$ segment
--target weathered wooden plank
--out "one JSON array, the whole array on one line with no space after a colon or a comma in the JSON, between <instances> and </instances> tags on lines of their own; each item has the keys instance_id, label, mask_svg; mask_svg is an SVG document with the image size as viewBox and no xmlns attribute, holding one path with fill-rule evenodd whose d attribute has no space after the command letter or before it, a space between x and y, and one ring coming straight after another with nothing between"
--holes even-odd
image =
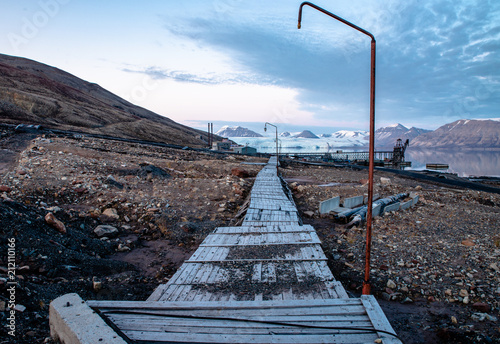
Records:
<instances>
[{"instance_id":1,"label":"weathered wooden plank","mask_svg":"<svg viewBox=\"0 0 500 344\"><path fill-rule=\"evenodd\" d=\"M186 266L183 272L175 282L175 284L183 284L188 282L186 281L192 281L192 280L197 273L201 265L200 263L188 263L190 264L185 264ZM174 282L170 283L173 284Z\"/></svg>"},{"instance_id":2,"label":"weathered wooden plank","mask_svg":"<svg viewBox=\"0 0 500 344\"><path fill-rule=\"evenodd\" d=\"M277 311L281 309L286 312L290 309L305 309L300 312L306 312L313 308L316 310L329 308L363 306L363 301L359 298L348 298L346 299L326 299L308 301L308 302L298 300L290 302L276 302L272 301L254 302L225 302L217 304L209 303L174 302L136 301L121 301L99 300L90 300L86 302L89 306L107 310L118 309L138 309L143 310L148 309L156 311L182 311L195 309L199 311L204 310L223 309L228 311L245 309L254 311L258 310L264 312L271 310Z\"/></svg>"},{"instance_id":3,"label":"weathered wooden plank","mask_svg":"<svg viewBox=\"0 0 500 344\"><path fill-rule=\"evenodd\" d=\"M306 334L323 333L329 329L315 328L306 328L287 326L285 322L283 325L273 324L261 324L253 322L245 322L226 320L211 320L203 319L203 323L198 319L191 319L187 318L183 319L175 318L142 317L138 318L122 317L111 317L115 324L119 326L123 331L134 331L141 330L151 332L193 332L202 331L205 333L242 333L267 334L271 331L275 333L301 333ZM327 327L336 327L369 328L372 324L366 316L359 320L331 322L325 322L305 323L300 322L300 324Z\"/></svg>"},{"instance_id":4,"label":"weathered wooden plank","mask_svg":"<svg viewBox=\"0 0 500 344\"><path fill-rule=\"evenodd\" d=\"M261 282L262 280L262 262L260 262L254 265L253 266L252 281L255 282Z\"/></svg>"},{"instance_id":5,"label":"weathered wooden plank","mask_svg":"<svg viewBox=\"0 0 500 344\"><path fill-rule=\"evenodd\" d=\"M276 265L272 262L270 262L262 265L262 282L269 283L275 283L276 281Z\"/></svg>"},{"instance_id":6,"label":"weathered wooden plank","mask_svg":"<svg viewBox=\"0 0 500 344\"><path fill-rule=\"evenodd\" d=\"M362 303L366 310L368 316L372 323L374 328L378 330L386 331L391 333L395 333L393 329L382 310L375 299L372 295L365 295L361 296ZM378 335L382 338L384 343L395 344L400 342L397 338L384 333L379 332Z\"/></svg>"},{"instance_id":7,"label":"weathered wooden plank","mask_svg":"<svg viewBox=\"0 0 500 344\"><path fill-rule=\"evenodd\" d=\"M292 335L286 334L282 335L276 334L259 335L229 334L216 334L202 333L198 334L192 333L166 333L139 331L127 331L126 334L131 340L154 341L160 341L174 343L256 343L254 344L264 343L342 343L346 344L351 343L373 343L377 336L372 334L361 334L356 331L355 336L348 334L344 335L341 331L334 332L335 336L331 333L320 335L311 334L309 335Z\"/></svg>"},{"instance_id":8,"label":"weathered wooden plank","mask_svg":"<svg viewBox=\"0 0 500 344\"><path fill-rule=\"evenodd\" d=\"M156 288L152 294L148 297L147 301L158 301L164 293L167 288L166 284L161 284Z\"/></svg>"},{"instance_id":9,"label":"weathered wooden plank","mask_svg":"<svg viewBox=\"0 0 500 344\"><path fill-rule=\"evenodd\" d=\"M277 262L296 261L300 262L301 261L327 261L327 260L326 256L325 258L294 258L288 259L282 258L260 259L237 259L215 260L201 260L189 261L189 263L227 263L250 262Z\"/></svg>"}]
</instances>

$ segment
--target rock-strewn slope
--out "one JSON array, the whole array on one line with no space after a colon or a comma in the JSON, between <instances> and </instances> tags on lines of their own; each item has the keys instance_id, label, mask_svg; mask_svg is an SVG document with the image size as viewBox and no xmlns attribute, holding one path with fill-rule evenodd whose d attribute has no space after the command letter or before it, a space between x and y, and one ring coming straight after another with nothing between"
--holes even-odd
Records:
<instances>
[{"instance_id":1,"label":"rock-strewn slope","mask_svg":"<svg viewBox=\"0 0 500 344\"><path fill-rule=\"evenodd\" d=\"M0 54L0 122L18 124L22 123L43 125L47 127L153 141L182 145L201 146L206 144L207 140L206 133L187 127L150 111L135 105L115 95L96 84L85 81L59 69L32 60Z\"/></svg>"}]
</instances>

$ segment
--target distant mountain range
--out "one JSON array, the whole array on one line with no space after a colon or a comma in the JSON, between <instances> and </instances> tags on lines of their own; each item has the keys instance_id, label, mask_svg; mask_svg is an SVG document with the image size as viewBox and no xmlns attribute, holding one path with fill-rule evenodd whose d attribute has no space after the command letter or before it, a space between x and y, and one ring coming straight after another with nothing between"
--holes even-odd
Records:
<instances>
[{"instance_id":1,"label":"distant mountain range","mask_svg":"<svg viewBox=\"0 0 500 344\"><path fill-rule=\"evenodd\" d=\"M411 145L419 147L457 148L500 148L500 118L493 120L459 120L442 126L434 131L422 134L415 138Z\"/></svg>"},{"instance_id":2,"label":"distant mountain range","mask_svg":"<svg viewBox=\"0 0 500 344\"><path fill-rule=\"evenodd\" d=\"M432 131L413 127L409 129L401 124L398 123L387 127L380 128L375 131L375 143L376 147L393 147L398 139L405 141L408 139L410 141L410 145L413 145L413 140L418 136ZM367 139L370 137L367 133Z\"/></svg>"},{"instance_id":3,"label":"distant mountain range","mask_svg":"<svg viewBox=\"0 0 500 344\"><path fill-rule=\"evenodd\" d=\"M455 148L500 148L500 119L494 120L461 120L442 126L434 131L413 127L409 129L400 123L377 129L375 133L375 143L377 149L392 149L398 139L409 140L412 147ZM299 133L284 132L278 135L283 138L289 138L322 139L326 140L329 147L367 147L369 143L369 132L365 131L357 131L341 130L331 134L322 134L318 136L309 130L305 130ZM237 127L237 130L216 132L221 136L230 137L261 137L261 135L245 128Z\"/></svg>"},{"instance_id":4,"label":"distant mountain range","mask_svg":"<svg viewBox=\"0 0 500 344\"><path fill-rule=\"evenodd\" d=\"M208 143L207 132L194 129L175 122L168 118L133 104L123 99L94 83L90 83L59 69L28 59L0 54L0 121L4 123L17 124L33 124L42 125L48 128L71 130L90 133L184 145L203 147Z\"/></svg>"},{"instance_id":5,"label":"distant mountain range","mask_svg":"<svg viewBox=\"0 0 500 344\"><path fill-rule=\"evenodd\" d=\"M230 137L263 137L263 135L257 133L249 129L238 126L231 127L226 125L216 132L216 135L229 138Z\"/></svg>"},{"instance_id":6,"label":"distant mountain range","mask_svg":"<svg viewBox=\"0 0 500 344\"><path fill-rule=\"evenodd\" d=\"M309 130L305 130L300 133L296 135L292 136L295 138L300 138L315 139L319 139L319 137L310 131Z\"/></svg>"}]
</instances>

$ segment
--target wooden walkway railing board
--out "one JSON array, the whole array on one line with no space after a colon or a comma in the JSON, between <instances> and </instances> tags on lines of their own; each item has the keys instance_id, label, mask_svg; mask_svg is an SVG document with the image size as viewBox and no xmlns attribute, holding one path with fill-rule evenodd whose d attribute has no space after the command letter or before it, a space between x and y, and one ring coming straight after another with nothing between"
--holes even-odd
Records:
<instances>
[{"instance_id":1,"label":"wooden walkway railing board","mask_svg":"<svg viewBox=\"0 0 500 344\"><path fill-rule=\"evenodd\" d=\"M378 305L371 295L353 299L332 299L284 301L257 301L239 302L235 301L215 302L138 302L108 301L88 301L90 306L97 308L133 340L140 341L149 341L191 343L374 343L376 339L382 338L384 343L401 343L396 339L388 334L372 332L374 322L378 329L391 327L384 317L380 317Z\"/></svg>"},{"instance_id":2,"label":"wooden walkway railing board","mask_svg":"<svg viewBox=\"0 0 500 344\"><path fill-rule=\"evenodd\" d=\"M179 269L167 284L160 285L145 302L107 301L88 301L89 305L97 309L116 325L125 336L136 342L215 343L373 343L376 339L383 338L383 343L401 343L395 337L378 331L394 332L375 299L371 296L349 298L341 283L335 280L327 264L327 260L320 246L321 242L312 226L302 224L292 197L286 185L277 175L276 161L274 156L258 175L252 189L249 207L240 227L220 227L207 237L196 251Z\"/></svg>"}]
</instances>

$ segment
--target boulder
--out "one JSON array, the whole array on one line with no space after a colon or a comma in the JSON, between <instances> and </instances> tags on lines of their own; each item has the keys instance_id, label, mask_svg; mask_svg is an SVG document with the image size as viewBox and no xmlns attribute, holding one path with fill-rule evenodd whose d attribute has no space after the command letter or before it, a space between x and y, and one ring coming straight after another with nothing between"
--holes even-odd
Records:
<instances>
[{"instance_id":1,"label":"boulder","mask_svg":"<svg viewBox=\"0 0 500 344\"><path fill-rule=\"evenodd\" d=\"M115 227L108 225L99 225L94 229L94 233L99 237L107 237L109 238L117 236L119 234L119 230Z\"/></svg>"},{"instance_id":2,"label":"boulder","mask_svg":"<svg viewBox=\"0 0 500 344\"><path fill-rule=\"evenodd\" d=\"M54 228L59 232L63 234L67 233L65 225L59 220L55 217L53 213L49 212L45 217L45 222Z\"/></svg>"},{"instance_id":3,"label":"boulder","mask_svg":"<svg viewBox=\"0 0 500 344\"><path fill-rule=\"evenodd\" d=\"M119 218L119 216L116 209L112 208L107 208L109 209L104 210L102 214L103 215L113 219L118 220Z\"/></svg>"},{"instance_id":4,"label":"boulder","mask_svg":"<svg viewBox=\"0 0 500 344\"><path fill-rule=\"evenodd\" d=\"M249 172L243 169L236 167L231 170L231 174L240 178L248 178L250 176Z\"/></svg>"}]
</instances>

